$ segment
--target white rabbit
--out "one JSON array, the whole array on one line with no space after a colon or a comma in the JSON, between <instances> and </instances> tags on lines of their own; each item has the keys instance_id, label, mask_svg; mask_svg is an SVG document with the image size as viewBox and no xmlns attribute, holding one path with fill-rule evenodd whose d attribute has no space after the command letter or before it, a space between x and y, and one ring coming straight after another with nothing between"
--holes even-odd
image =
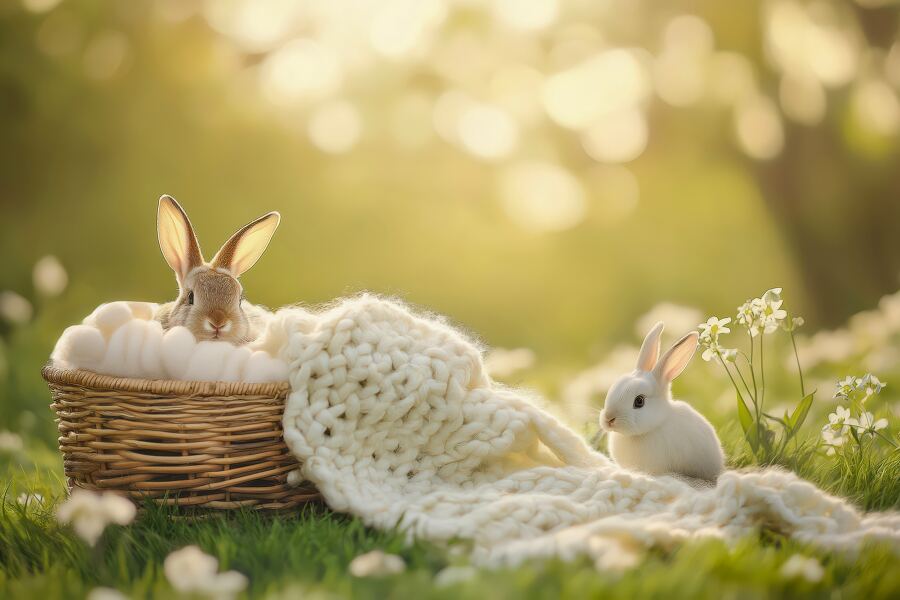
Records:
<instances>
[{"instance_id":1,"label":"white rabbit","mask_svg":"<svg viewBox=\"0 0 900 600\"><path fill-rule=\"evenodd\" d=\"M660 358L660 338L664 325L661 321L648 334L643 342L635 371L621 377L609 390L600 418L600 424L609 434L609 449L612 457L620 466L654 475L675 474L714 482L724 469L724 458L720 443L713 427L702 415L686 403L671 399L671 381L683 371L696 350L698 335L695 331L685 335Z\"/></svg>"}]
</instances>

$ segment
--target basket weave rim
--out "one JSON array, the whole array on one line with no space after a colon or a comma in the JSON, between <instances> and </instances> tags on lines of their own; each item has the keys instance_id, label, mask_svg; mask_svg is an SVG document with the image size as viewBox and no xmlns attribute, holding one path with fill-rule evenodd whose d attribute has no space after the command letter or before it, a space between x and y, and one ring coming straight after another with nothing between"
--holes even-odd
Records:
<instances>
[{"instance_id":1,"label":"basket weave rim","mask_svg":"<svg viewBox=\"0 0 900 600\"><path fill-rule=\"evenodd\" d=\"M275 398L285 395L291 388L288 382L261 383L205 381L155 380L136 378L128 378L105 375L82 369L62 369L49 364L42 368L41 375L48 383L60 385L73 385L88 388L148 393L164 396L190 396L194 397L215 396L268 396Z\"/></svg>"}]
</instances>

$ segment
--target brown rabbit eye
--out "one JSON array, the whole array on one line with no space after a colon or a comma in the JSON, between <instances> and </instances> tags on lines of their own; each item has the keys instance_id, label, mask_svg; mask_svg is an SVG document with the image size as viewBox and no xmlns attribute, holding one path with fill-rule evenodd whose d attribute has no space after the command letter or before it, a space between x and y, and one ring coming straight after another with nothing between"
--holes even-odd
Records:
<instances>
[{"instance_id":1,"label":"brown rabbit eye","mask_svg":"<svg viewBox=\"0 0 900 600\"><path fill-rule=\"evenodd\" d=\"M192 291L191 290L188 294L188 303L189 305L193 305L194 303L194 292Z\"/></svg>"},{"instance_id":2,"label":"brown rabbit eye","mask_svg":"<svg viewBox=\"0 0 900 600\"><path fill-rule=\"evenodd\" d=\"M633 407L636 409L641 408L644 406L645 400L645 396L643 395L640 395L636 396L633 403Z\"/></svg>"}]
</instances>

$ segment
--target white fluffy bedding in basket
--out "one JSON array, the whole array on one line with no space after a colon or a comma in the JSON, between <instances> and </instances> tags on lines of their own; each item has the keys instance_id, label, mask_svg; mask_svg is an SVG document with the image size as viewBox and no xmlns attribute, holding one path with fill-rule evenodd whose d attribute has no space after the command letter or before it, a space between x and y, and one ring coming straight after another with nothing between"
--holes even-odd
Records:
<instances>
[{"instance_id":1,"label":"white fluffy bedding in basket","mask_svg":"<svg viewBox=\"0 0 900 600\"><path fill-rule=\"evenodd\" d=\"M198 341L187 328L179 326L163 331L161 324L153 319L159 305L151 303L118 301L100 305L81 324L67 328L59 339L51 356L54 366L89 370L101 374L122 377L195 381L217 381L259 383L287 381L289 368L284 361L276 358L283 335L277 337L268 326L254 343L238 346L226 341Z\"/></svg>"}]
</instances>

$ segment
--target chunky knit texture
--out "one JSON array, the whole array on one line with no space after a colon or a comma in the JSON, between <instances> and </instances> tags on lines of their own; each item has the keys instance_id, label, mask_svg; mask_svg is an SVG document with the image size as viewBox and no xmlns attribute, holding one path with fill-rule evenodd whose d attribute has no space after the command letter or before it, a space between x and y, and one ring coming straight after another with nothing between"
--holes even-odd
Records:
<instances>
[{"instance_id":1,"label":"chunky knit texture","mask_svg":"<svg viewBox=\"0 0 900 600\"><path fill-rule=\"evenodd\" d=\"M605 555L631 547L668 546L692 537L718 537L731 541L763 527L829 549L854 551L866 540L885 540L900 551L900 515L893 513L862 515L847 503L784 471L725 472L715 488L697 488L671 477L648 477L619 468L522 393L493 383L483 369L480 348L438 317L417 315L401 304L364 295L313 313L295 308L280 310L270 327L286 331L281 356L289 363L292 389L284 414L284 439L303 464L302 476L316 485L332 509L360 516L370 527L403 529L410 536L440 542L462 539L471 543L473 561L488 566L515 564L529 558L591 556L601 562Z\"/></svg>"}]
</instances>

